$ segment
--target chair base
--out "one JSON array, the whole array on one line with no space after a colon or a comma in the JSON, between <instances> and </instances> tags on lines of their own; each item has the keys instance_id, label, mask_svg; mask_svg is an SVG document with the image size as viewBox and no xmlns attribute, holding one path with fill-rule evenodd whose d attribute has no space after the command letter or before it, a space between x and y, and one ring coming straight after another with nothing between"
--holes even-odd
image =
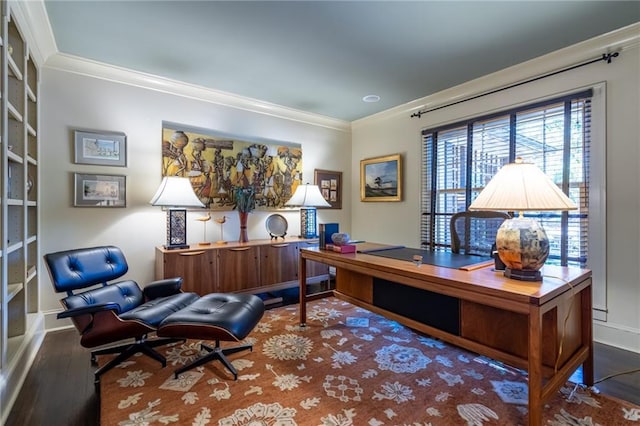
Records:
<instances>
[{"instance_id":1,"label":"chair base","mask_svg":"<svg viewBox=\"0 0 640 426\"><path fill-rule=\"evenodd\" d=\"M166 358L153 348L176 342L184 342L186 339L174 338L164 338L151 340L141 339L137 340L133 343L91 351L91 361L93 365L97 364L97 355L118 354L116 357L103 366L97 369L94 374L96 386L99 382L100 376L132 356L138 353L142 353L156 360L161 363L163 368L166 367Z\"/></svg>"},{"instance_id":2,"label":"chair base","mask_svg":"<svg viewBox=\"0 0 640 426\"><path fill-rule=\"evenodd\" d=\"M177 379L180 374L186 371L205 364L214 360L220 360L225 367L233 374L235 380L237 380L238 375L237 371L230 361L225 356L245 350L249 350L252 351L252 345L249 344L226 348L220 348L220 340L216 340L216 344L215 347L211 347L205 344L201 344L201 348L209 352L209 353L197 359L191 363L176 370L175 369L174 376Z\"/></svg>"}]
</instances>

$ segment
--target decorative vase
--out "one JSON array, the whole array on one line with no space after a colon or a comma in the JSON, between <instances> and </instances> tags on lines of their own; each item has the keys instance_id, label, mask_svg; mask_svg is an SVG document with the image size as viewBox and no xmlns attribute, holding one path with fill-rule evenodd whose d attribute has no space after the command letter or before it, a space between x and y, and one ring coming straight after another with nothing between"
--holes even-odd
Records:
<instances>
[{"instance_id":1,"label":"decorative vase","mask_svg":"<svg viewBox=\"0 0 640 426\"><path fill-rule=\"evenodd\" d=\"M237 240L241 243L249 242L247 228L247 224L249 213L250 212L238 212L239 216L240 224L240 229L239 240Z\"/></svg>"}]
</instances>

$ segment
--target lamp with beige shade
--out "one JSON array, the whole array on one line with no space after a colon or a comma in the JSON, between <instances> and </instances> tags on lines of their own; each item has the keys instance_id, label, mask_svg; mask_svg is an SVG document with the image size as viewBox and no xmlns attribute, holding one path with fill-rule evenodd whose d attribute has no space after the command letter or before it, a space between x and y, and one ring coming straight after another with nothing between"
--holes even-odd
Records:
<instances>
[{"instance_id":1,"label":"lamp with beige shade","mask_svg":"<svg viewBox=\"0 0 640 426\"><path fill-rule=\"evenodd\" d=\"M532 163L526 163L518 157L515 162L503 166L495 175L469 207L469 210L492 210L518 212L516 217L505 220L498 230L496 240L498 255L506 267L504 274L510 278L527 281L542 281L540 270L549 256L549 240L543 227L535 219L523 217L523 211L565 211L578 209L575 203L544 173Z\"/></svg>"}]
</instances>

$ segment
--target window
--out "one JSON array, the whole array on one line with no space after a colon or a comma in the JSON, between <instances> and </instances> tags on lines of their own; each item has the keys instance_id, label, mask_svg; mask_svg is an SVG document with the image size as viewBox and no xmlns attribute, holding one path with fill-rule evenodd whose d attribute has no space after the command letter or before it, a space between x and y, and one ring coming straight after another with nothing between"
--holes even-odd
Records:
<instances>
[{"instance_id":1,"label":"window","mask_svg":"<svg viewBox=\"0 0 640 426\"><path fill-rule=\"evenodd\" d=\"M585 267L588 255L588 213L591 98L592 94L591 90L498 113L423 131L423 150L421 242L423 248L446 251L451 245L449 225L452 214L466 209L501 167L519 157L538 166L578 205L578 210L567 212L527 212L524 216L536 218L543 226L550 240L549 263Z\"/></svg>"}]
</instances>

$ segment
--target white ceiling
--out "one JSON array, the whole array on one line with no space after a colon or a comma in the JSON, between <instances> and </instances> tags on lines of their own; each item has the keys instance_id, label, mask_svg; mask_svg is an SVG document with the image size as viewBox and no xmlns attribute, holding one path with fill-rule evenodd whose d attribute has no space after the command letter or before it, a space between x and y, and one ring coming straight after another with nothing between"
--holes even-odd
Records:
<instances>
[{"instance_id":1,"label":"white ceiling","mask_svg":"<svg viewBox=\"0 0 640 426\"><path fill-rule=\"evenodd\" d=\"M461 83L640 21L640 1L339 1L210 1L130 0L110 1L88 0L45 0L46 9L59 52L276 104L294 109L350 121L417 99ZM382 97L379 103L364 103L361 98L372 93Z\"/></svg>"}]
</instances>

